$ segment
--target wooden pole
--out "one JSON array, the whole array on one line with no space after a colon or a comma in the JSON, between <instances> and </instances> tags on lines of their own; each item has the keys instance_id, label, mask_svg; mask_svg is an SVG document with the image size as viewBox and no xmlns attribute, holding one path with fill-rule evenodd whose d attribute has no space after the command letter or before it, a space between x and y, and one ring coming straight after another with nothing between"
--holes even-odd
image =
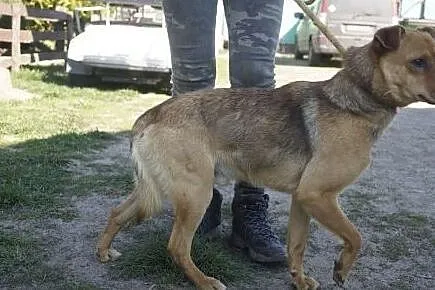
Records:
<instances>
[{"instance_id":1,"label":"wooden pole","mask_svg":"<svg viewBox=\"0 0 435 290\"><path fill-rule=\"evenodd\" d=\"M20 66L21 49L20 44L20 39L21 17L21 5L19 4L12 4L12 24L11 28L12 32L12 40L11 38L12 46L12 50L11 54L12 58L12 70L15 71L19 70Z\"/></svg>"},{"instance_id":2,"label":"wooden pole","mask_svg":"<svg viewBox=\"0 0 435 290\"><path fill-rule=\"evenodd\" d=\"M424 19L425 17L425 8L426 0L423 0L421 3L420 15L420 19Z\"/></svg>"}]
</instances>

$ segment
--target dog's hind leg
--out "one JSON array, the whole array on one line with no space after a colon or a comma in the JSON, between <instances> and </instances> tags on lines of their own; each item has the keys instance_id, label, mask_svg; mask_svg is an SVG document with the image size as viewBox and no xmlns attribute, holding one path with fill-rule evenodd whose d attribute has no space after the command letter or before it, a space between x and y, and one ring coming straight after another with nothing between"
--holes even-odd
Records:
<instances>
[{"instance_id":1,"label":"dog's hind leg","mask_svg":"<svg viewBox=\"0 0 435 290\"><path fill-rule=\"evenodd\" d=\"M161 209L162 197L165 188L156 176L162 175L155 164L154 160L148 158L147 152L138 142L133 142L132 151L132 157L135 167L135 186L132 192L127 199L117 207L113 209L109 217L107 225L100 237L97 246L97 256L101 262L106 262L111 259L115 259L120 256L120 253L110 247L114 237L123 227L131 222L137 222L145 218L149 218L155 213Z\"/></svg>"},{"instance_id":2,"label":"dog's hind leg","mask_svg":"<svg viewBox=\"0 0 435 290\"><path fill-rule=\"evenodd\" d=\"M100 237L97 246L97 256L101 262L106 262L111 259L114 260L120 256L120 253L113 249L111 246L112 241L116 234L126 225L132 222L138 222L145 218L149 218L160 206L160 198L153 180L149 178L139 177L133 190L133 191L125 201L111 211L111 215L109 216L107 225Z\"/></svg>"},{"instance_id":3,"label":"dog's hind leg","mask_svg":"<svg viewBox=\"0 0 435 290\"><path fill-rule=\"evenodd\" d=\"M101 235L97 244L97 256L101 262L106 262L110 260L110 259L114 260L120 256L120 253L110 247L113 239L123 226L127 224L138 216L139 212L137 197L138 198L134 191L124 202L117 207L112 210L108 220L107 226Z\"/></svg>"},{"instance_id":4,"label":"dog's hind leg","mask_svg":"<svg viewBox=\"0 0 435 290\"><path fill-rule=\"evenodd\" d=\"M181 182L181 178L177 177L174 183L174 191L171 195L175 213L175 219L171 235L168 246L168 250L173 260L182 270L189 279L200 289L227 289L219 280L206 276L193 262L191 256L191 249L193 237L210 202L212 197L213 175L212 168L204 179L204 171L197 175L196 174L182 173L183 177Z\"/></svg>"}]
</instances>

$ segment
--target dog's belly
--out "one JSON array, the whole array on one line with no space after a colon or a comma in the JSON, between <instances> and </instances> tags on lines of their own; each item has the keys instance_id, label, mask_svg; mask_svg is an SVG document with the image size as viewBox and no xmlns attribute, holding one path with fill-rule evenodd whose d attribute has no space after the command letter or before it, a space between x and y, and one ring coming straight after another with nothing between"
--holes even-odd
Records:
<instances>
[{"instance_id":1,"label":"dog's belly","mask_svg":"<svg viewBox=\"0 0 435 290\"><path fill-rule=\"evenodd\" d=\"M255 185L264 186L279 191L291 193L297 188L303 171L308 161L308 157L294 154L284 158L274 160L270 158L265 159L258 156L254 158L242 158L235 153L231 154L219 154L215 169L215 183L220 184L227 184L233 180L244 181L249 182Z\"/></svg>"}]
</instances>

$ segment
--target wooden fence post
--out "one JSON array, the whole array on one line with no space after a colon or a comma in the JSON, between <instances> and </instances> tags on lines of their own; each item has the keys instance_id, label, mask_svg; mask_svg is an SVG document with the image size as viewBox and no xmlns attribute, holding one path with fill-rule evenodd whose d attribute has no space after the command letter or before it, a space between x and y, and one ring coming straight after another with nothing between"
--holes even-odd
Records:
<instances>
[{"instance_id":1,"label":"wooden fence post","mask_svg":"<svg viewBox=\"0 0 435 290\"><path fill-rule=\"evenodd\" d=\"M12 50L11 54L12 58L12 70L15 71L19 70L20 64L21 49L20 42L21 17L21 5L19 4L11 4L12 6L12 24L11 28L12 32L12 40L11 38L12 46Z\"/></svg>"},{"instance_id":2,"label":"wooden fence post","mask_svg":"<svg viewBox=\"0 0 435 290\"><path fill-rule=\"evenodd\" d=\"M72 18L69 14L67 17L67 36L66 41L67 39L66 51L64 57L65 63L66 65L67 60L68 50L70 43L73 37L74 33L73 16Z\"/></svg>"},{"instance_id":3,"label":"wooden fence post","mask_svg":"<svg viewBox=\"0 0 435 290\"><path fill-rule=\"evenodd\" d=\"M64 28L65 20L60 20L54 24L54 28L55 32L64 32L66 38L66 33ZM60 52L66 51L65 50L65 39L61 39L63 40L57 40L55 44L55 51Z\"/></svg>"}]
</instances>

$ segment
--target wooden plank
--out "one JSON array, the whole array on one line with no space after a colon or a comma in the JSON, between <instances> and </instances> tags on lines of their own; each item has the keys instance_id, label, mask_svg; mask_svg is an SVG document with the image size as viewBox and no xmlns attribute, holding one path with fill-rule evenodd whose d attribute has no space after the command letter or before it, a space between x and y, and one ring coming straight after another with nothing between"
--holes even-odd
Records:
<instances>
[{"instance_id":1,"label":"wooden plank","mask_svg":"<svg viewBox=\"0 0 435 290\"><path fill-rule=\"evenodd\" d=\"M8 56L0 56L0 67L7 68L11 67L12 65L12 57Z\"/></svg>"},{"instance_id":2,"label":"wooden plank","mask_svg":"<svg viewBox=\"0 0 435 290\"><path fill-rule=\"evenodd\" d=\"M35 42L43 40L64 40L68 37L67 36L65 31L58 31L60 32L52 31L37 32L31 31L21 31L20 35L21 43L28 43Z\"/></svg>"},{"instance_id":3,"label":"wooden plank","mask_svg":"<svg viewBox=\"0 0 435 290\"><path fill-rule=\"evenodd\" d=\"M41 53L22 54L19 58L19 63L22 65L27 64L48 60L65 59L67 53L63 52L39 52ZM13 62L12 61L12 57L10 56L0 56L0 67L8 68L12 66Z\"/></svg>"},{"instance_id":4,"label":"wooden plank","mask_svg":"<svg viewBox=\"0 0 435 290\"><path fill-rule=\"evenodd\" d=\"M4 29L0 28L0 41L7 42L12 42L12 30L10 29Z\"/></svg>"},{"instance_id":5,"label":"wooden plank","mask_svg":"<svg viewBox=\"0 0 435 290\"><path fill-rule=\"evenodd\" d=\"M24 10L23 15L27 18L36 18L46 20L48 21L67 20L69 16L67 13L59 11L44 9L45 10L35 8L27 7L25 7L25 12Z\"/></svg>"},{"instance_id":6,"label":"wooden plank","mask_svg":"<svg viewBox=\"0 0 435 290\"><path fill-rule=\"evenodd\" d=\"M12 5L10 4L4 3L0 3L0 15L7 15L11 16L12 14Z\"/></svg>"},{"instance_id":7,"label":"wooden plank","mask_svg":"<svg viewBox=\"0 0 435 290\"><path fill-rule=\"evenodd\" d=\"M24 6L26 5L16 3L14 4L0 3L0 15L8 15L12 16L13 9L18 12L23 16L27 18L36 18L44 20L52 21L61 20L67 20L70 15L67 13L60 11L51 10L47 9L41 9Z\"/></svg>"},{"instance_id":8,"label":"wooden plank","mask_svg":"<svg viewBox=\"0 0 435 290\"><path fill-rule=\"evenodd\" d=\"M43 40L52 40L59 41L68 40L68 36L67 31L50 31L38 32L22 30L18 33L20 34L19 38L21 43L28 43L35 42ZM12 42L12 38L13 34L11 29L0 29L0 41L7 42Z\"/></svg>"},{"instance_id":9,"label":"wooden plank","mask_svg":"<svg viewBox=\"0 0 435 290\"><path fill-rule=\"evenodd\" d=\"M48 60L65 59L66 55L66 52L58 52L52 51L54 52L43 52L26 54L22 54L20 57L20 63L23 64L28 64L36 62Z\"/></svg>"}]
</instances>

